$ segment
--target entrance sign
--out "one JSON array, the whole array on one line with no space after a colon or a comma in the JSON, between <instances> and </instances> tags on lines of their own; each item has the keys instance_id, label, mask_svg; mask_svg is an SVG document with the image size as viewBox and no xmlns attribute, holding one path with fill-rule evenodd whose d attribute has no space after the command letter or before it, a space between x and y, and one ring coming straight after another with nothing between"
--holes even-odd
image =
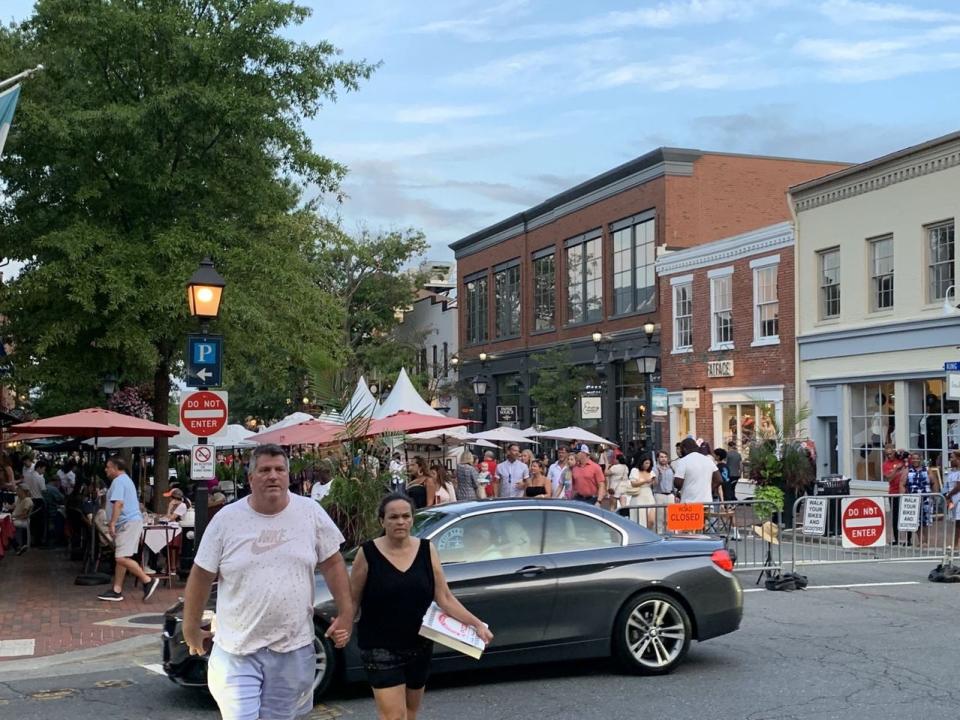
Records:
<instances>
[{"instance_id":1,"label":"entrance sign","mask_svg":"<svg viewBox=\"0 0 960 720\"><path fill-rule=\"evenodd\" d=\"M872 498L843 498L841 504L842 546L846 548L869 547L886 545L886 525L885 514L882 502Z\"/></svg>"},{"instance_id":2,"label":"entrance sign","mask_svg":"<svg viewBox=\"0 0 960 720\"><path fill-rule=\"evenodd\" d=\"M734 360L719 360L717 361L707 361L707 378L713 378L734 377Z\"/></svg>"},{"instance_id":3,"label":"entrance sign","mask_svg":"<svg viewBox=\"0 0 960 720\"><path fill-rule=\"evenodd\" d=\"M666 506L667 516L667 531L672 532L703 532L705 525L705 513L703 504L684 503L676 503Z\"/></svg>"},{"instance_id":4,"label":"entrance sign","mask_svg":"<svg viewBox=\"0 0 960 720\"><path fill-rule=\"evenodd\" d=\"M187 354L187 369L186 384L190 387L218 387L222 385L223 349L223 337L210 335L188 335Z\"/></svg>"},{"instance_id":5,"label":"entrance sign","mask_svg":"<svg viewBox=\"0 0 960 720\"><path fill-rule=\"evenodd\" d=\"M199 445L192 445L191 454L191 479L196 480L212 480L216 479L215 463L215 450L213 446L209 445Z\"/></svg>"},{"instance_id":6,"label":"entrance sign","mask_svg":"<svg viewBox=\"0 0 960 720\"><path fill-rule=\"evenodd\" d=\"M902 495L900 499L899 512L897 522L897 530L900 532L917 532L919 529L922 498L918 495Z\"/></svg>"},{"instance_id":7,"label":"entrance sign","mask_svg":"<svg viewBox=\"0 0 960 720\"><path fill-rule=\"evenodd\" d=\"M226 392L204 391L184 392L181 400L180 411L181 427L188 433L201 437L209 437L217 434L227 426L228 409Z\"/></svg>"},{"instance_id":8,"label":"entrance sign","mask_svg":"<svg viewBox=\"0 0 960 720\"><path fill-rule=\"evenodd\" d=\"M802 531L804 535L817 536L822 536L826 533L827 498L809 497L805 501L803 519L803 526Z\"/></svg>"}]
</instances>

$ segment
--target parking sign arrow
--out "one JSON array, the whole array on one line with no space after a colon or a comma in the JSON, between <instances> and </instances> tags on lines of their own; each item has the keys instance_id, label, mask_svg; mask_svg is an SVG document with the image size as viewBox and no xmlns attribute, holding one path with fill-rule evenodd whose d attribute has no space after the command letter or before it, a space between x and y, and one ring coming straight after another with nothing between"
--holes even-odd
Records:
<instances>
[{"instance_id":1,"label":"parking sign arrow","mask_svg":"<svg viewBox=\"0 0 960 720\"><path fill-rule=\"evenodd\" d=\"M196 371L196 376L201 380L205 382L210 378L213 377L213 373L211 373L208 369L204 368L197 372Z\"/></svg>"}]
</instances>

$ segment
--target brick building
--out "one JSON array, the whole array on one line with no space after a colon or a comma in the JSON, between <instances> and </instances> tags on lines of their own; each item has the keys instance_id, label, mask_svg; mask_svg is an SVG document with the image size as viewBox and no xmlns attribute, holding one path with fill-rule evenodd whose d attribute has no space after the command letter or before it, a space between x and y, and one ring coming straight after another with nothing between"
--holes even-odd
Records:
<instances>
[{"instance_id":1,"label":"brick building","mask_svg":"<svg viewBox=\"0 0 960 720\"><path fill-rule=\"evenodd\" d=\"M835 163L706 152L687 149L659 148L561 193L537 205L451 244L457 260L461 377L484 376L488 382L484 411L487 427L512 416L514 425L525 426L537 419L527 391L536 380L536 355L544 349L562 345L575 363L591 367L592 377L586 384L578 408L580 425L626 443L649 443L648 399L651 382L659 382L658 374L640 373L638 357L660 357L659 331L648 339L642 327L651 322L659 329L661 313L655 270L656 257L666 248L687 248L789 219L786 187L846 167ZM591 339L594 333L602 334L599 349Z\"/></svg>"},{"instance_id":2,"label":"brick building","mask_svg":"<svg viewBox=\"0 0 960 720\"><path fill-rule=\"evenodd\" d=\"M774 430L771 420L782 426L785 401L792 408L794 396L795 363L794 300L794 235L792 223L784 222L688 249L664 253L657 262L662 318L662 380L669 393L669 448L689 434L707 441L713 447L726 447L731 440L741 445L757 435Z\"/></svg>"}]
</instances>

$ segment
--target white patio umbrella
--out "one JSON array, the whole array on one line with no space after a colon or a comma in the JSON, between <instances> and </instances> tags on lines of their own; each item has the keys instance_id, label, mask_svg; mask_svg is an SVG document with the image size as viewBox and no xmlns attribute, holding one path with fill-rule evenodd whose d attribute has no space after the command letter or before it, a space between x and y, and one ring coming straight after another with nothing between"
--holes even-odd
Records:
<instances>
[{"instance_id":1,"label":"white patio umbrella","mask_svg":"<svg viewBox=\"0 0 960 720\"><path fill-rule=\"evenodd\" d=\"M525 435L524 431L510 427L502 426L486 431L472 434L474 438L495 442L513 443L522 444L539 444L537 441Z\"/></svg>"},{"instance_id":2,"label":"white patio umbrella","mask_svg":"<svg viewBox=\"0 0 960 720\"><path fill-rule=\"evenodd\" d=\"M496 448L495 444L486 440L476 438L461 426L438 431L429 431L407 435L407 441L423 444L474 445L483 447Z\"/></svg>"},{"instance_id":3,"label":"white patio umbrella","mask_svg":"<svg viewBox=\"0 0 960 720\"><path fill-rule=\"evenodd\" d=\"M617 444L585 429L573 426L563 428L534 433L534 436L545 439L559 440L564 441L575 441L596 444L603 444L617 447Z\"/></svg>"}]
</instances>

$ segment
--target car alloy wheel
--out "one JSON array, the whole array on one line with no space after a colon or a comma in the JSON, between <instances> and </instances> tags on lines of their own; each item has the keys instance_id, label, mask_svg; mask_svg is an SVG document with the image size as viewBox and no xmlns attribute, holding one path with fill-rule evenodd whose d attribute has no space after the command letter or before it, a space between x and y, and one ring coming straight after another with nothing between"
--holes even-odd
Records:
<instances>
[{"instance_id":1,"label":"car alloy wheel","mask_svg":"<svg viewBox=\"0 0 960 720\"><path fill-rule=\"evenodd\" d=\"M328 627L318 622L314 626L314 635L313 646L315 654L315 671L313 687L314 702L318 702L321 697L327 692L333 681L336 670L337 655L332 641L324 635Z\"/></svg>"},{"instance_id":2,"label":"car alloy wheel","mask_svg":"<svg viewBox=\"0 0 960 720\"><path fill-rule=\"evenodd\" d=\"M691 625L686 611L676 599L663 593L650 593L636 596L619 613L616 631L617 649L620 659L632 669L643 674L663 674L672 671L680 662L688 650L691 639Z\"/></svg>"}]
</instances>

